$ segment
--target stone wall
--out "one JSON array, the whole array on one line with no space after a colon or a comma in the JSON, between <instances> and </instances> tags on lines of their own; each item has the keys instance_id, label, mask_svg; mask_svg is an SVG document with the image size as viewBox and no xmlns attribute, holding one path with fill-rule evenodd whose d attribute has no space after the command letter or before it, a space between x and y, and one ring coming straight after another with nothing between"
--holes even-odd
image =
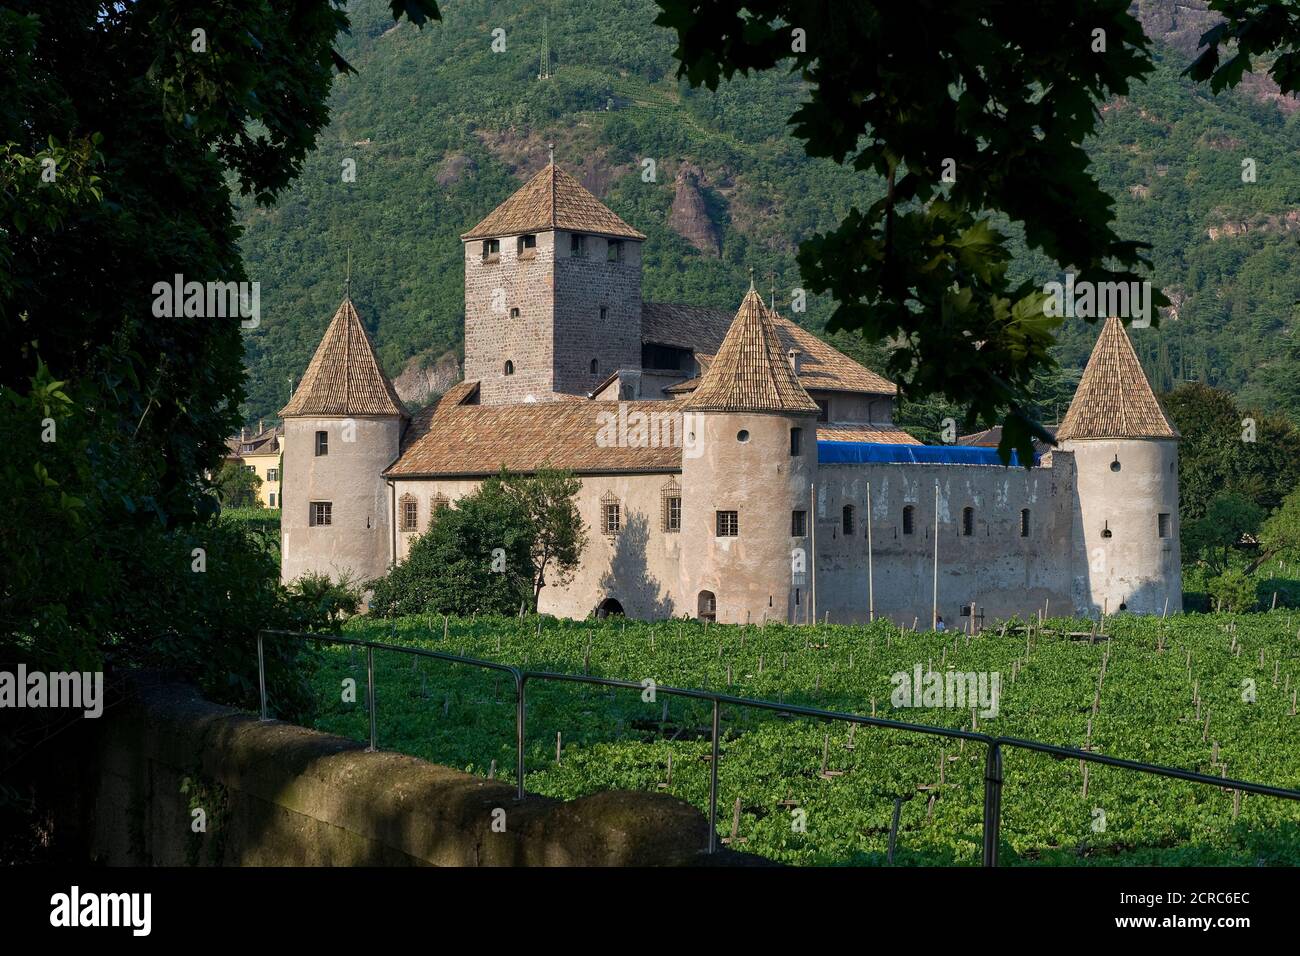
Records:
<instances>
[{"instance_id":1,"label":"stone wall","mask_svg":"<svg viewBox=\"0 0 1300 956\"><path fill-rule=\"evenodd\" d=\"M185 685L161 684L141 689L134 704L103 723L94 745L99 770L94 803L80 809L89 859L107 865L419 865L465 866L738 864L767 862L727 851L706 857L707 821L699 812L674 796L614 790L567 802L534 796L517 802L513 785L473 776L395 753L367 753L359 743L276 721L267 722L206 701ZM195 808L206 812L206 833L193 832Z\"/></svg>"}]
</instances>

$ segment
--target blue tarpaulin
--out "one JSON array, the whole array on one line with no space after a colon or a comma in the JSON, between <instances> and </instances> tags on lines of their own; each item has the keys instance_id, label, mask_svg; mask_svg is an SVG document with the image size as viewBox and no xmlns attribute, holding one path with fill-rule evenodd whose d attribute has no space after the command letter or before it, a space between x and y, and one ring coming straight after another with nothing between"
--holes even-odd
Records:
<instances>
[{"instance_id":1,"label":"blue tarpaulin","mask_svg":"<svg viewBox=\"0 0 1300 956\"><path fill-rule=\"evenodd\" d=\"M894 463L955 464L1003 466L996 448L978 446L893 444L819 440L817 444L819 464L844 463ZM1018 466L1018 457L1013 450L1011 458L1011 466ZM1039 463L1040 456L1035 455L1034 464Z\"/></svg>"}]
</instances>

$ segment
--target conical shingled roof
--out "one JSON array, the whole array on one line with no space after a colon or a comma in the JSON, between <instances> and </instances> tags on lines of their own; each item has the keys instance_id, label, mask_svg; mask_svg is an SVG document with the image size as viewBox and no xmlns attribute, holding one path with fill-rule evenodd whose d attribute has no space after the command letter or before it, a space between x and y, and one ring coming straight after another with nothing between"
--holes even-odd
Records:
<instances>
[{"instance_id":1,"label":"conical shingled roof","mask_svg":"<svg viewBox=\"0 0 1300 956\"><path fill-rule=\"evenodd\" d=\"M620 238L644 240L645 236L630 226L572 177L552 162L495 209L475 227L461 236L462 240L508 236L555 229Z\"/></svg>"},{"instance_id":2,"label":"conical shingled roof","mask_svg":"<svg viewBox=\"0 0 1300 956\"><path fill-rule=\"evenodd\" d=\"M368 335L350 298L345 298L337 310L289 403L280 412L282 417L324 415L399 415L405 418L410 417L388 378L381 369Z\"/></svg>"},{"instance_id":3,"label":"conical shingled roof","mask_svg":"<svg viewBox=\"0 0 1300 956\"><path fill-rule=\"evenodd\" d=\"M759 295L751 285L715 357L684 407L694 411L818 413L818 406L800 383L782 350L772 319Z\"/></svg>"},{"instance_id":4,"label":"conical shingled roof","mask_svg":"<svg viewBox=\"0 0 1300 956\"><path fill-rule=\"evenodd\" d=\"M1058 441L1076 439L1147 438L1177 439L1179 434L1156 399L1121 321L1112 317L1107 319L1095 345L1071 404L1056 434Z\"/></svg>"}]
</instances>

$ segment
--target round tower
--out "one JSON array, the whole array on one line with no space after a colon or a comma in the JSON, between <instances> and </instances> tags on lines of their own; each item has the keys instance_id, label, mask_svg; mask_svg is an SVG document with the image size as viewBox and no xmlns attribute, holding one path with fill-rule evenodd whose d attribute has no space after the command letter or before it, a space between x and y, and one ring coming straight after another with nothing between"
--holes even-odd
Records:
<instances>
[{"instance_id":1,"label":"round tower","mask_svg":"<svg viewBox=\"0 0 1300 956\"><path fill-rule=\"evenodd\" d=\"M1157 401L1119 318L1106 320L1069 409L1056 434L1061 450L1073 453L1076 465L1073 591L1076 609L1082 612L1163 614L1182 610L1178 476L1178 433Z\"/></svg>"},{"instance_id":2,"label":"round tower","mask_svg":"<svg viewBox=\"0 0 1300 956\"><path fill-rule=\"evenodd\" d=\"M808 534L812 525L810 489L817 462L816 429L817 405L803 388L783 352L770 316L752 285L711 364L685 405L682 475L682 537L679 589L687 613L728 623L800 620L807 605Z\"/></svg>"},{"instance_id":3,"label":"round tower","mask_svg":"<svg viewBox=\"0 0 1300 956\"><path fill-rule=\"evenodd\" d=\"M393 555L393 501L381 472L396 459L404 426L409 416L388 379L382 371L368 336L350 299L344 298L290 401L281 412L284 419L281 534L281 579L287 583L307 573L323 573L336 580L347 577L361 584L386 572Z\"/></svg>"}]
</instances>

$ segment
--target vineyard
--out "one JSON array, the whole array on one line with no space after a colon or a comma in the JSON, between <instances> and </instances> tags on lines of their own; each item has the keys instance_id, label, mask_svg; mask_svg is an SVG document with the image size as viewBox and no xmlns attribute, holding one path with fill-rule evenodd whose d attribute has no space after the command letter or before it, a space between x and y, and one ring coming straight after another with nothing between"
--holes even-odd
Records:
<instances>
[{"instance_id":1,"label":"vineyard","mask_svg":"<svg viewBox=\"0 0 1300 956\"><path fill-rule=\"evenodd\" d=\"M1102 754L1294 789L1300 787L1300 718L1294 709L1300 676L1300 614L1282 613L1110 619L1095 640L1089 623L1063 620L1000 624L977 635L904 632L894 625L798 627L718 626L694 622L560 621L548 618L352 620L346 634L549 671L686 687L1091 749ZM724 706L719 774L719 832L736 849L800 865L883 864L888 860L891 825L898 806L894 864L976 865L980 861L984 746L917 734ZM1113 768L1006 749L1001 834L1002 864L1300 865L1300 803ZM527 791L565 799L613 788L667 791L708 812L711 704L644 692L530 680L528 687ZM502 779L514 779L514 689L509 677L469 666L380 651L375 652L378 746ZM318 729L367 740L365 652L326 644L314 674ZM998 674L1001 683L996 715L896 698L894 674L915 674L920 672ZM342 692L349 677L356 682L355 703Z\"/></svg>"}]
</instances>

